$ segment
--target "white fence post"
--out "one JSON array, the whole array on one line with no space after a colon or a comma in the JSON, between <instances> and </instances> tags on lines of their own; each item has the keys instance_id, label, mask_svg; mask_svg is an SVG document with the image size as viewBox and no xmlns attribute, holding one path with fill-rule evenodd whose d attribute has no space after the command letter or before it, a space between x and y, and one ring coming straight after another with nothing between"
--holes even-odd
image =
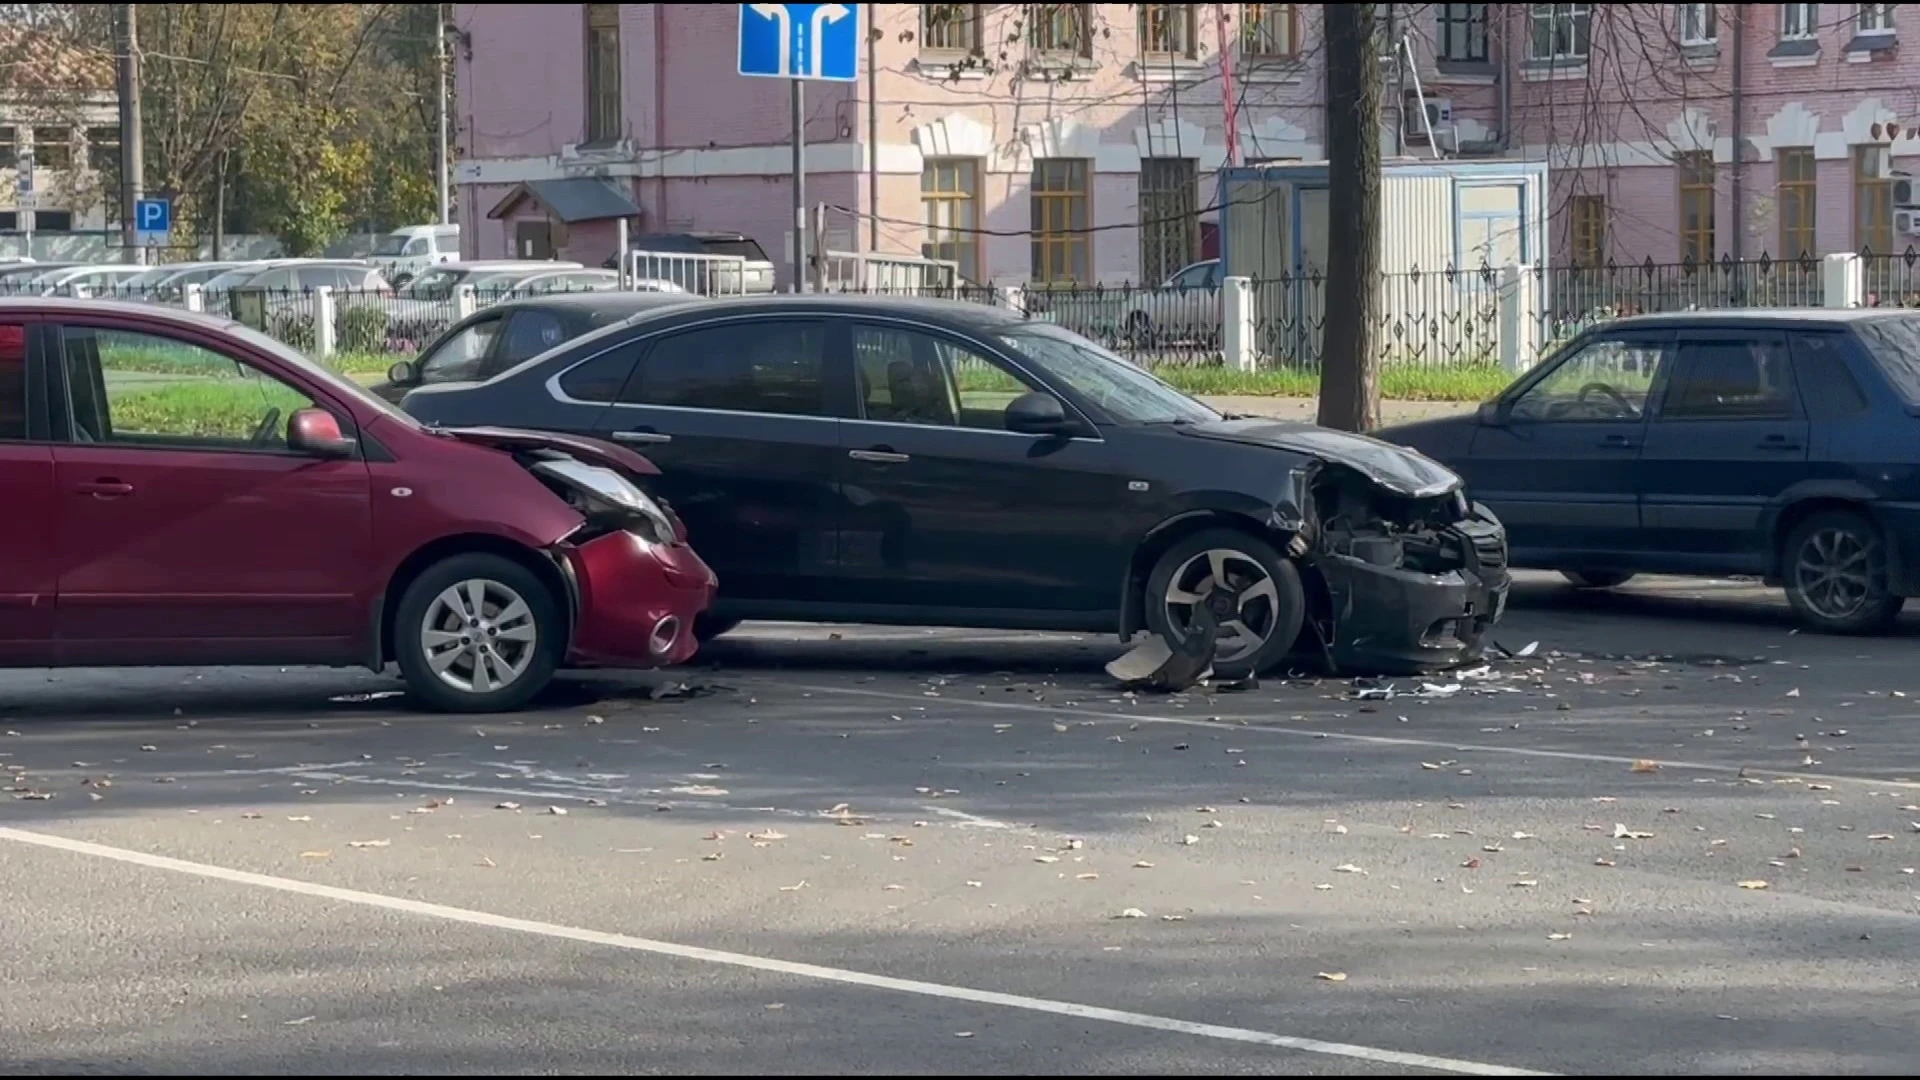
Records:
<instances>
[{"instance_id":1,"label":"white fence post","mask_svg":"<svg viewBox=\"0 0 1920 1080\"><path fill-rule=\"evenodd\" d=\"M1500 362L1507 370L1517 372L1526 370L1536 359L1539 348L1538 338L1540 325L1539 292L1532 266L1524 264L1510 264L1501 268L1497 295Z\"/></svg>"},{"instance_id":2,"label":"white fence post","mask_svg":"<svg viewBox=\"0 0 1920 1080\"><path fill-rule=\"evenodd\" d=\"M1863 266L1859 256L1853 253L1839 253L1823 256L1821 271L1823 306L1829 308L1851 308L1863 306L1865 298Z\"/></svg>"},{"instance_id":3,"label":"white fence post","mask_svg":"<svg viewBox=\"0 0 1920 1080\"><path fill-rule=\"evenodd\" d=\"M1025 314L1025 303L1024 290L1017 286L999 286L994 289L996 294L995 299L996 304L1007 309Z\"/></svg>"},{"instance_id":4,"label":"white fence post","mask_svg":"<svg viewBox=\"0 0 1920 1080\"><path fill-rule=\"evenodd\" d=\"M1227 276L1221 281L1221 297L1223 321L1221 341L1225 366L1230 369L1251 372L1257 368L1257 352L1255 346L1255 309L1251 279L1243 276Z\"/></svg>"},{"instance_id":5,"label":"white fence post","mask_svg":"<svg viewBox=\"0 0 1920 1080\"><path fill-rule=\"evenodd\" d=\"M183 301L185 309L192 312L205 312L205 295L203 285L196 283L189 283L183 287Z\"/></svg>"},{"instance_id":6,"label":"white fence post","mask_svg":"<svg viewBox=\"0 0 1920 1080\"><path fill-rule=\"evenodd\" d=\"M476 312L478 307L475 288L469 284L460 284L455 288L456 320L464 319Z\"/></svg>"},{"instance_id":7,"label":"white fence post","mask_svg":"<svg viewBox=\"0 0 1920 1080\"><path fill-rule=\"evenodd\" d=\"M335 327L334 323L335 305L332 288L327 286L316 286L311 291L313 338L313 354L315 359L326 359L335 353Z\"/></svg>"}]
</instances>

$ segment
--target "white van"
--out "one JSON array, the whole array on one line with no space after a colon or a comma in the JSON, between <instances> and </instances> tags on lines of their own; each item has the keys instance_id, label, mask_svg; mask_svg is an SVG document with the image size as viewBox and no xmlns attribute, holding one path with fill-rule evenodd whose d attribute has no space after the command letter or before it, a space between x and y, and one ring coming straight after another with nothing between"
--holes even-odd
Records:
<instances>
[{"instance_id":1,"label":"white van","mask_svg":"<svg viewBox=\"0 0 1920 1080\"><path fill-rule=\"evenodd\" d=\"M406 226L394 230L377 243L369 258L382 272L384 277L396 287L403 285L422 270L438 264L459 259L459 226L455 224Z\"/></svg>"}]
</instances>

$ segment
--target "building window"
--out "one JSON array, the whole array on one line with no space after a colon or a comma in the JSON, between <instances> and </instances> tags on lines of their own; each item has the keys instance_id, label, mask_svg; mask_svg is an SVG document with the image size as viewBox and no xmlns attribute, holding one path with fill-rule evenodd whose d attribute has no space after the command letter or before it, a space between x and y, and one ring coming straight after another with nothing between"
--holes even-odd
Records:
<instances>
[{"instance_id":1,"label":"building window","mask_svg":"<svg viewBox=\"0 0 1920 1080\"><path fill-rule=\"evenodd\" d=\"M1894 34L1893 12L1895 4L1860 4L1857 10L1857 32L1862 35L1889 34Z\"/></svg>"},{"instance_id":2,"label":"building window","mask_svg":"<svg viewBox=\"0 0 1920 1080\"><path fill-rule=\"evenodd\" d=\"M1487 40L1487 5L1483 3L1471 4L1439 4L1436 49L1436 59L1445 62L1483 63L1489 60Z\"/></svg>"},{"instance_id":3,"label":"building window","mask_svg":"<svg viewBox=\"0 0 1920 1080\"><path fill-rule=\"evenodd\" d=\"M120 166L120 129L113 126L87 128L86 135L89 164L92 170L104 174L118 174Z\"/></svg>"},{"instance_id":4,"label":"building window","mask_svg":"<svg viewBox=\"0 0 1920 1080\"><path fill-rule=\"evenodd\" d=\"M19 148L18 141L19 134L18 129L12 126L0 126L0 168L11 168L17 165Z\"/></svg>"},{"instance_id":5,"label":"building window","mask_svg":"<svg viewBox=\"0 0 1920 1080\"><path fill-rule=\"evenodd\" d=\"M920 46L922 52L974 54L981 50L979 14L981 6L977 4L921 4L921 31Z\"/></svg>"},{"instance_id":6,"label":"building window","mask_svg":"<svg viewBox=\"0 0 1920 1080\"><path fill-rule=\"evenodd\" d=\"M1575 195L1571 201L1570 234L1572 259L1576 267L1591 268L1603 265L1607 258L1607 242L1608 226L1606 201L1603 195Z\"/></svg>"},{"instance_id":7,"label":"building window","mask_svg":"<svg viewBox=\"0 0 1920 1080\"><path fill-rule=\"evenodd\" d=\"M1683 46L1717 44L1717 29L1716 4L1680 4L1680 41Z\"/></svg>"},{"instance_id":8,"label":"building window","mask_svg":"<svg viewBox=\"0 0 1920 1080\"><path fill-rule=\"evenodd\" d=\"M1679 171L1680 221L1682 261L1691 264L1711 263L1715 254L1715 172L1711 151L1698 151L1675 155Z\"/></svg>"},{"instance_id":9,"label":"building window","mask_svg":"<svg viewBox=\"0 0 1920 1080\"><path fill-rule=\"evenodd\" d=\"M1788 3L1780 7L1779 37L1783 40L1807 40L1816 38L1818 29L1818 5L1807 3Z\"/></svg>"},{"instance_id":10,"label":"building window","mask_svg":"<svg viewBox=\"0 0 1920 1080\"><path fill-rule=\"evenodd\" d=\"M1191 4L1139 4L1139 34L1142 53L1151 56L1191 59L1196 57L1197 32L1195 6Z\"/></svg>"},{"instance_id":11,"label":"building window","mask_svg":"<svg viewBox=\"0 0 1920 1080\"><path fill-rule=\"evenodd\" d=\"M34 155L37 167L46 169L65 170L72 167L72 131L65 127L37 127L33 127Z\"/></svg>"},{"instance_id":12,"label":"building window","mask_svg":"<svg viewBox=\"0 0 1920 1080\"><path fill-rule=\"evenodd\" d=\"M1082 58L1091 58L1091 5L1081 4L1028 4L1026 17L1031 21L1028 34L1031 47L1039 53Z\"/></svg>"},{"instance_id":13,"label":"building window","mask_svg":"<svg viewBox=\"0 0 1920 1080\"><path fill-rule=\"evenodd\" d=\"M1591 4L1532 4L1531 9L1531 58L1535 60L1571 60L1584 61L1589 55L1591 35Z\"/></svg>"},{"instance_id":14,"label":"building window","mask_svg":"<svg viewBox=\"0 0 1920 1080\"><path fill-rule=\"evenodd\" d=\"M1890 174L1889 147L1885 145L1862 145L1853 148L1854 247L1863 254L1889 255L1893 253L1892 224L1893 186Z\"/></svg>"},{"instance_id":15,"label":"building window","mask_svg":"<svg viewBox=\"0 0 1920 1080\"><path fill-rule=\"evenodd\" d=\"M589 4L585 6L587 30L586 53L587 106L586 141L591 144L615 142L623 136L621 61L621 42L618 4Z\"/></svg>"},{"instance_id":16,"label":"building window","mask_svg":"<svg viewBox=\"0 0 1920 1080\"><path fill-rule=\"evenodd\" d=\"M1036 159L1031 180L1032 281L1039 284L1082 283L1090 281L1089 182L1091 163L1086 159Z\"/></svg>"},{"instance_id":17,"label":"building window","mask_svg":"<svg viewBox=\"0 0 1920 1080\"><path fill-rule=\"evenodd\" d=\"M1298 43L1296 4L1242 4L1241 48L1243 53L1251 58L1270 59L1292 59L1297 55Z\"/></svg>"},{"instance_id":18,"label":"building window","mask_svg":"<svg viewBox=\"0 0 1920 1080\"><path fill-rule=\"evenodd\" d=\"M926 238L922 245L922 256L929 258L949 260L957 264L959 275L971 281L980 281L979 252L979 161L972 159L934 159L924 162L921 183Z\"/></svg>"},{"instance_id":19,"label":"building window","mask_svg":"<svg viewBox=\"0 0 1920 1080\"><path fill-rule=\"evenodd\" d=\"M1817 196L1816 163L1812 148L1782 148L1775 151L1777 174L1776 207L1780 226L1781 258L1789 260L1811 258L1816 250L1815 232Z\"/></svg>"},{"instance_id":20,"label":"building window","mask_svg":"<svg viewBox=\"0 0 1920 1080\"><path fill-rule=\"evenodd\" d=\"M34 213L34 226L37 233L64 233L73 231L73 216L70 210L47 210L43 209Z\"/></svg>"},{"instance_id":21,"label":"building window","mask_svg":"<svg viewBox=\"0 0 1920 1080\"><path fill-rule=\"evenodd\" d=\"M1139 181L1139 198L1141 250L1141 278L1143 283L1159 283L1192 262L1199 249L1197 161L1187 158L1146 158L1141 161Z\"/></svg>"}]
</instances>

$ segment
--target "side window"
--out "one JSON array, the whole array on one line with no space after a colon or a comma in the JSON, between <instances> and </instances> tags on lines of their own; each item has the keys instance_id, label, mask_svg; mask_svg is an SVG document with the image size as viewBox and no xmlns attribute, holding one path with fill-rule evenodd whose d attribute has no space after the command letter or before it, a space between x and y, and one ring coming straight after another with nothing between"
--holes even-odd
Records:
<instances>
[{"instance_id":1,"label":"side window","mask_svg":"<svg viewBox=\"0 0 1920 1080\"><path fill-rule=\"evenodd\" d=\"M1848 366L1842 350L1843 334L1800 333L1792 336L1791 347L1794 358L1795 380L1811 411L1822 418L1834 419L1858 416L1870 410L1869 400Z\"/></svg>"},{"instance_id":2,"label":"side window","mask_svg":"<svg viewBox=\"0 0 1920 1080\"><path fill-rule=\"evenodd\" d=\"M21 324L0 324L0 441L17 441L27 439L27 329Z\"/></svg>"},{"instance_id":3,"label":"side window","mask_svg":"<svg viewBox=\"0 0 1920 1080\"><path fill-rule=\"evenodd\" d=\"M759 320L695 328L657 341L622 397L626 403L732 411L814 416L825 415L823 362L825 325L815 322Z\"/></svg>"},{"instance_id":4,"label":"side window","mask_svg":"<svg viewBox=\"0 0 1920 1080\"><path fill-rule=\"evenodd\" d=\"M570 369L559 378L560 390L569 397L581 402L596 403L611 403L620 399L622 389L633 370L635 362L645 344L636 342L616 347Z\"/></svg>"},{"instance_id":5,"label":"side window","mask_svg":"<svg viewBox=\"0 0 1920 1080\"><path fill-rule=\"evenodd\" d=\"M1787 355L1777 340L1769 341L1749 337L1712 341L1688 341L1681 345L1678 363L1661 408L1661 419L1785 419L1796 415L1794 391Z\"/></svg>"},{"instance_id":6,"label":"side window","mask_svg":"<svg viewBox=\"0 0 1920 1080\"><path fill-rule=\"evenodd\" d=\"M293 269L284 267L267 271L247 282L247 286L251 288L284 289L293 287L296 281Z\"/></svg>"},{"instance_id":7,"label":"side window","mask_svg":"<svg viewBox=\"0 0 1920 1080\"><path fill-rule=\"evenodd\" d=\"M296 277L299 287L306 289L318 287L344 288L347 284L345 268L333 266L305 266L297 268Z\"/></svg>"},{"instance_id":8,"label":"side window","mask_svg":"<svg viewBox=\"0 0 1920 1080\"><path fill-rule=\"evenodd\" d=\"M307 395L261 370L194 344L146 333L68 326L62 333L73 441L162 448L284 451L287 421L294 411L315 405Z\"/></svg>"},{"instance_id":9,"label":"side window","mask_svg":"<svg viewBox=\"0 0 1920 1080\"><path fill-rule=\"evenodd\" d=\"M564 342L567 338L565 326L556 316L544 311L524 310L513 313L508 319L504 338L496 357L495 369L502 369L519 363Z\"/></svg>"},{"instance_id":10,"label":"side window","mask_svg":"<svg viewBox=\"0 0 1920 1080\"><path fill-rule=\"evenodd\" d=\"M420 365L419 373L422 383L466 381L476 378L503 324L499 317L476 322L459 331L431 353Z\"/></svg>"},{"instance_id":11,"label":"side window","mask_svg":"<svg viewBox=\"0 0 1920 1080\"><path fill-rule=\"evenodd\" d=\"M1187 268L1176 274L1169 282L1169 287L1182 290L1203 288L1208 284L1210 265L1196 265Z\"/></svg>"},{"instance_id":12,"label":"side window","mask_svg":"<svg viewBox=\"0 0 1920 1080\"><path fill-rule=\"evenodd\" d=\"M433 250L432 240L425 236L415 236L407 241L402 251L402 256L414 256L430 254Z\"/></svg>"},{"instance_id":13,"label":"side window","mask_svg":"<svg viewBox=\"0 0 1920 1080\"><path fill-rule=\"evenodd\" d=\"M1644 415L1646 399L1658 369L1671 351L1671 342L1650 338L1602 338L1593 340L1558 361L1549 372L1514 401L1509 414L1513 420L1538 422L1567 421L1601 421L1638 422Z\"/></svg>"},{"instance_id":14,"label":"side window","mask_svg":"<svg viewBox=\"0 0 1920 1080\"><path fill-rule=\"evenodd\" d=\"M1032 388L1003 367L965 347L925 332L902 328L855 325L852 339L863 414L869 420L1003 431L1006 404Z\"/></svg>"}]
</instances>

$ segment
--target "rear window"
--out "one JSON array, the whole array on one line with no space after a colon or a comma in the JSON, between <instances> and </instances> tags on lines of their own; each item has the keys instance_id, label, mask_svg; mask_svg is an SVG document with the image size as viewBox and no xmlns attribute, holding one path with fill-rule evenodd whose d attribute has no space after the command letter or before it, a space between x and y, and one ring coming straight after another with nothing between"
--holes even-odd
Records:
<instances>
[{"instance_id":1,"label":"rear window","mask_svg":"<svg viewBox=\"0 0 1920 1080\"><path fill-rule=\"evenodd\" d=\"M1896 315L1862 320L1855 324L1858 334L1865 343L1876 364L1903 401L1910 406L1920 406L1920 315Z\"/></svg>"},{"instance_id":2,"label":"rear window","mask_svg":"<svg viewBox=\"0 0 1920 1080\"><path fill-rule=\"evenodd\" d=\"M699 245L704 252L710 254L739 257L751 261L768 261L765 252L757 242L749 238L742 239L720 238L699 238Z\"/></svg>"}]
</instances>

